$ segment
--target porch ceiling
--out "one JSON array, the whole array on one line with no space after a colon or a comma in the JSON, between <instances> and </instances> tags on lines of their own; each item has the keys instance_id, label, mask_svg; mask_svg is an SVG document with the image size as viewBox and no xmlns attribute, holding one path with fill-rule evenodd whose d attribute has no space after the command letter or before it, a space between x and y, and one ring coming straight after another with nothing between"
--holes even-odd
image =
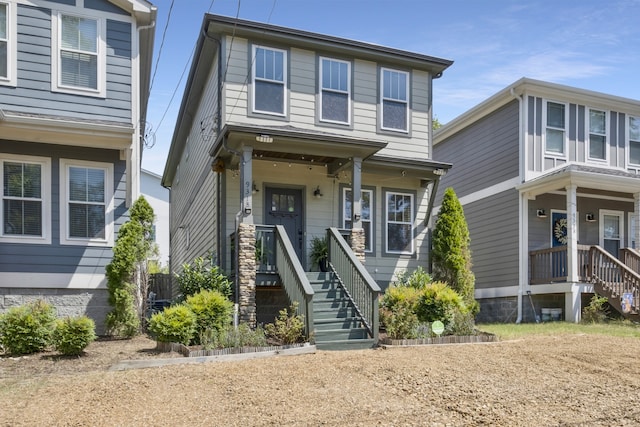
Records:
<instances>
[{"instance_id":1,"label":"porch ceiling","mask_svg":"<svg viewBox=\"0 0 640 427\"><path fill-rule=\"evenodd\" d=\"M254 156L263 160L287 161L294 163L307 163L312 162L328 165L329 170L335 173L346 165L352 157L368 158L386 146L387 142L346 137L326 132L319 132L296 128L289 126L273 126L225 125L210 151L211 156L224 158L229 166L234 166L240 160L233 153L242 151L243 147L252 146Z\"/></svg>"},{"instance_id":2,"label":"porch ceiling","mask_svg":"<svg viewBox=\"0 0 640 427\"><path fill-rule=\"evenodd\" d=\"M636 193L640 193L640 175L631 174L623 170L602 168L583 165L572 164L536 178L520 185L516 187L520 192L525 194L530 198L534 198L539 195L549 192L559 190L563 190L570 185L575 185L580 188L599 190L618 193L623 192L632 194Z\"/></svg>"}]
</instances>

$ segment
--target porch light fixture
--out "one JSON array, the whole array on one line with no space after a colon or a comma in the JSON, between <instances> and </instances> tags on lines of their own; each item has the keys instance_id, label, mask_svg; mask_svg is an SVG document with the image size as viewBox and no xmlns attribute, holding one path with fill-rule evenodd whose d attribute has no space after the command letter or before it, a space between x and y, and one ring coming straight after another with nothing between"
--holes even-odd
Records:
<instances>
[{"instance_id":1,"label":"porch light fixture","mask_svg":"<svg viewBox=\"0 0 640 427\"><path fill-rule=\"evenodd\" d=\"M594 222L596 221L595 216L593 213L586 213L585 218L586 222Z\"/></svg>"},{"instance_id":2,"label":"porch light fixture","mask_svg":"<svg viewBox=\"0 0 640 427\"><path fill-rule=\"evenodd\" d=\"M256 140L257 142L266 143L273 143L273 137L269 136L271 135L263 134L261 134L256 136Z\"/></svg>"},{"instance_id":3,"label":"porch light fixture","mask_svg":"<svg viewBox=\"0 0 640 427\"><path fill-rule=\"evenodd\" d=\"M313 194L315 198L321 198L323 195L318 185L317 187L314 191Z\"/></svg>"},{"instance_id":4,"label":"porch light fixture","mask_svg":"<svg viewBox=\"0 0 640 427\"><path fill-rule=\"evenodd\" d=\"M545 209L538 209L536 215L540 218L546 218L547 216Z\"/></svg>"},{"instance_id":5,"label":"porch light fixture","mask_svg":"<svg viewBox=\"0 0 640 427\"><path fill-rule=\"evenodd\" d=\"M252 190L252 194L255 194L259 192L260 191L257 187L254 181L253 183Z\"/></svg>"}]
</instances>

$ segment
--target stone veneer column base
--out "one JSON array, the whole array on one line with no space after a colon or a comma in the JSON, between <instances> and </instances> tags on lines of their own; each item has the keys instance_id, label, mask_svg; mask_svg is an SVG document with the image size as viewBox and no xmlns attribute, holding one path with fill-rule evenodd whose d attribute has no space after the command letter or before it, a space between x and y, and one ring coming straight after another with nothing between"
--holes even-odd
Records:
<instances>
[{"instance_id":1,"label":"stone veneer column base","mask_svg":"<svg viewBox=\"0 0 640 427\"><path fill-rule=\"evenodd\" d=\"M363 228L355 228L351 230L351 243L352 249L359 260L364 264L365 262L365 233Z\"/></svg>"},{"instance_id":2,"label":"stone veneer column base","mask_svg":"<svg viewBox=\"0 0 640 427\"><path fill-rule=\"evenodd\" d=\"M255 235L255 224L250 224L240 223L238 227L238 258L237 262L239 267L238 271L239 305L239 320L249 324L251 328L256 328L256 270L255 247L256 240Z\"/></svg>"}]
</instances>

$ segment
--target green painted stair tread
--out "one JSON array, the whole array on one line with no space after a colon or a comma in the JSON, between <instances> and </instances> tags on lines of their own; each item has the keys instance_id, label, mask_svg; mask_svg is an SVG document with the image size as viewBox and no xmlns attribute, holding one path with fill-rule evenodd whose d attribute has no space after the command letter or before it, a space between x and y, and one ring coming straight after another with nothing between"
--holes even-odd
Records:
<instances>
[{"instance_id":1,"label":"green painted stair tread","mask_svg":"<svg viewBox=\"0 0 640 427\"><path fill-rule=\"evenodd\" d=\"M332 340L320 342L316 342L316 348L320 350L326 350L330 351L341 350L350 350L369 349L375 347L377 344L374 339L369 338L367 339L360 339L338 340Z\"/></svg>"}]
</instances>

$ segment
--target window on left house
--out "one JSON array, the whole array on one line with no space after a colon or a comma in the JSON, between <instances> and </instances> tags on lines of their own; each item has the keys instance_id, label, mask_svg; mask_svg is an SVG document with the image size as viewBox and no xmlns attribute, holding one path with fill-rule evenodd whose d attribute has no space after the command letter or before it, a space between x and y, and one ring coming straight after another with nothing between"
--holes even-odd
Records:
<instances>
[{"instance_id":1,"label":"window on left house","mask_svg":"<svg viewBox=\"0 0 640 427\"><path fill-rule=\"evenodd\" d=\"M27 156L5 155L0 159L2 198L0 240L4 242L23 243L47 243L50 236L48 232L48 205L50 191L47 184L50 167L50 159Z\"/></svg>"},{"instance_id":2,"label":"window on left house","mask_svg":"<svg viewBox=\"0 0 640 427\"><path fill-rule=\"evenodd\" d=\"M111 199L111 193L112 165L93 162L85 162L69 160L62 160L61 186L63 186L61 206L61 224L64 224L64 230L61 230L61 244L87 244L108 245L112 242Z\"/></svg>"},{"instance_id":3,"label":"window on left house","mask_svg":"<svg viewBox=\"0 0 640 427\"><path fill-rule=\"evenodd\" d=\"M629 116L628 150L629 150L628 159L629 164L636 165L640 165L640 117Z\"/></svg>"},{"instance_id":4,"label":"window on left house","mask_svg":"<svg viewBox=\"0 0 640 427\"><path fill-rule=\"evenodd\" d=\"M320 120L334 123L349 124L350 120L350 68L351 64L349 62L321 57L320 60L320 85L321 89L320 96Z\"/></svg>"},{"instance_id":5,"label":"window on left house","mask_svg":"<svg viewBox=\"0 0 640 427\"><path fill-rule=\"evenodd\" d=\"M92 94L99 96L104 96L104 63L106 59L105 49L103 45L105 23L98 19L71 15L60 13L55 21L58 34L53 40L57 43L53 74L55 90L75 93Z\"/></svg>"},{"instance_id":6,"label":"window on left house","mask_svg":"<svg viewBox=\"0 0 640 427\"><path fill-rule=\"evenodd\" d=\"M606 136L607 130L607 125L606 112L604 111L589 109L589 158L596 160L607 160L607 140Z\"/></svg>"},{"instance_id":7,"label":"window on left house","mask_svg":"<svg viewBox=\"0 0 640 427\"><path fill-rule=\"evenodd\" d=\"M0 85L8 85L15 86L16 84L16 29L16 4L3 1L0 0Z\"/></svg>"},{"instance_id":8,"label":"window on left house","mask_svg":"<svg viewBox=\"0 0 640 427\"><path fill-rule=\"evenodd\" d=\"M287 52L283 50L270 48L261 46L253 46L253 57L254 57L252 70L253 78L253 111L259 113L264 113L284 116L286 109L287 63Z\"/></svg>"},{"instance_id":9,"label":"window on left house","mask_svg":"<svg viewBox=\"0 0 640 427\"><path fill-rule=\"evenodd\" d=\"M400 131L406 132L408 129L409 107L409 74L406 72L382 68L381 71L381 89L380 93L381 99L381 128L385 130Z\"/></svg>"},{"instance_id":10,"label":"window on left house","mask_svg":"<svg viewBox=\"0 0 640 427\"><path fill-rule=\"evenodd\" d=\"M414 254L413 230L414 210L414 194L394 191L385 191L386 204L385 208L386 212L386 252L396 254Z\"/></svg>"}]
</instances>

